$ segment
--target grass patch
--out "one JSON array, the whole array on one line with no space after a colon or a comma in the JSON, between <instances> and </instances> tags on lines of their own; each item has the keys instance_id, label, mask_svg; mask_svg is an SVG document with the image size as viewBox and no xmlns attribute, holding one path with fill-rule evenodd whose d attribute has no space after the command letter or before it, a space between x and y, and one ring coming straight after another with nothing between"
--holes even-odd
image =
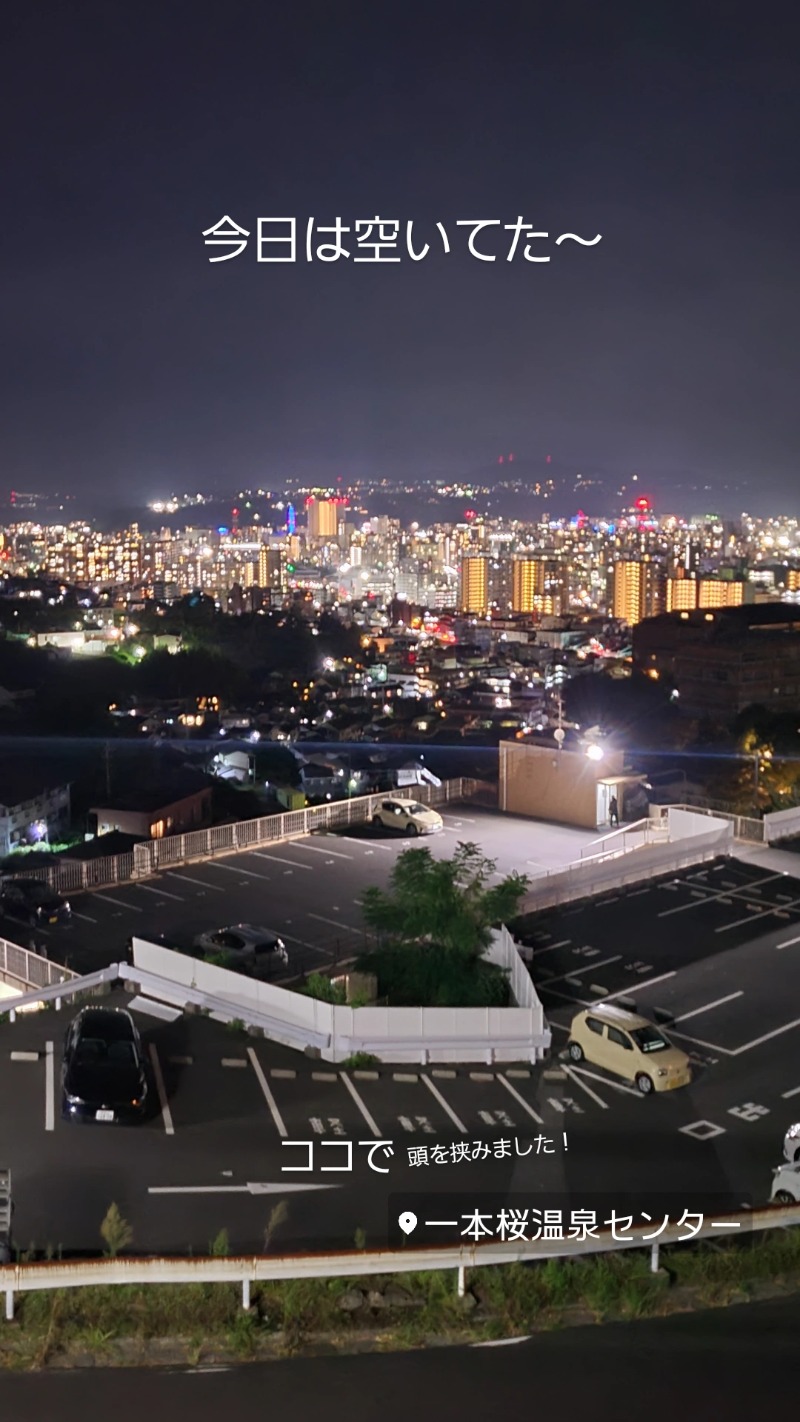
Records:
<instances>
[{"instance_id":1,"label":"grass patch","mask_svg":"<svg viewBox=\"0 0 800 1422\"><path fill-rule=\"evenodd\" d=\"M645 1317L670 1311L665 1278L651 1275L647 1253L630 1250L612 1254L494 1266L467 1271L468 1299L458 1299L454 1268L401 1275L269 1282L251 1288L251 1310L244 1312L239 1284L139 1285L104 1286L20 1294L16 1300L16 1325L0 1344L0 1366L40 1365L67 1347L107 1358L117 1340L180 1340L192 1359L214 1346L243 1359L257 1355L260 1347L279 1333L282 1352L297 1352L309 1337L322 1334L340 1339L370 1329L386 1347L408 1347L446 1338L476 1341L513 1336L562 1325L569 1309L589 1310L596 1319ZM691 1288L698 1307L737 1301L752 1295L759 1284L774 1283L800 1288L800 1228L759 1233L712 1248L704 1244L667 1247L660 1257L675 1284ZM225 1230L211 1244L212 1255L225 1256L229 1246ZM274 1233L281 1221L271 1219L268 1231Z\"/></svg>"}]
</instances>

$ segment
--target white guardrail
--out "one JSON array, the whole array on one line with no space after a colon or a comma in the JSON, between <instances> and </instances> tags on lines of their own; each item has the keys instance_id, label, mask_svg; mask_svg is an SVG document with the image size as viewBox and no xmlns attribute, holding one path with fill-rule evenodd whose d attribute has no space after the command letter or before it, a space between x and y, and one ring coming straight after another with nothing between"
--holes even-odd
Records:
<instances>
[{"instance_id":1,"label":"white guardrail","mask_svg":"<svg viewBox=\"0 0 800 1422\"><path fill-rule=\"evenodd\" d=\"M660 1268L660 1247L688 1243L680 1225L669 1225L654 1242L613 1238L609 1231L598 1232L597 1238L551 1242L490 1243L479 1245L344 1253L190 1258L156 1257L14 1263L0 1267L0 1290L5 1291L7 1321L13 1319L15 1294L42 1290L110 1285L230 1283L242 1285L242 1308L250 1308L250 1285L268 1281L389 1275L432 1270L456 1269L458 1293L464 1295L467 1270L560 1258L576 1258L637 1248L649 1250L652 1273ZM720 1222L706 1218L690 1242L740 1236L744 1233L800 1226L800 1206L775 1206L749 1212L727 1214Z\"/></svg>"},{"instance_id":2,"label":"white guardrail","mask_svg":"<svg viewBox=\"0 0 800 1422\"><path fill-rule=\"evenodd\" d=\"M631 852L613 852L600 856L598 861L587 860L579 861L563 869L545 872L532 878L529 891L521 905L520 912L527 913L591 897L613 889L710 860L730 853L734 837L733 825L717 821L716 829L703 833L695 833L669 843L643 844Z\"/></svg>"},{"instance_id":3,"label":"white guardrail","mask_svg":"<svg viewBox=\"0 0 800 1422\"><path fill-rule=\"evenodd\" d=\"M69 979L77 978L77 974L62 965L53 962L32 951L0 937L0 982L45 988L62 983Z\"/></svg>"},{"instance_id":4,"label":"white guardrail","mask_svg":"<svg viewBox=\"0 0 800 1422\"><path fill-rule=\"evenodd\" d=\"M319 830L340 828L369 822L381 802L389 796L401 794L434 806L468 798L484 785L482 781L461 777L436 786L428 784L414 785L298 810L138 843L131 852L87 860L60 858L57 863L36 869L29 855L19 874L45 880L54 891L63 894L107 886L150 876L165 868L300 837Z\"/></svg>"},{"instance_id":5,"label":"white guardrail","mask_svg":"<svg viewBox=\"0 0 800 1422\"><path fill-rule=\"evenodd\" d=\"M133 938L134 964L115 964L88 976L78 977L13 998L5 1008L12 1023L18 1012L50 1002L59 1010L64 1001L120 982L154 1001L185 1010L202 1012L219 1021L240 1022L249 1031L332 1062L341 1062L362 1051L388 1063L407 1063L541 1061L553 1042L538 996L511 934L504 928L495 932L487 957L508 972L510 989L517 1005L504 1008L428 1008L352 1007L335 1005L201 961L139 938Z\"/></svg>"}]
</instances>

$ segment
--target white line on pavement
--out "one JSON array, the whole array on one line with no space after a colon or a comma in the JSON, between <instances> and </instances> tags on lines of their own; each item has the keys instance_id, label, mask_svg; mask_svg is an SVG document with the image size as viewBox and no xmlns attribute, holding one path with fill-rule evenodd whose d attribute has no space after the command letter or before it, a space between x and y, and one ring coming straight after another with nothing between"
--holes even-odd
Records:
<instances>
[{"instance_id":1,"label":"white line on pavement","mask_svg":"<svg viewBox=\"0 0 800 1422\"><path fill-rule=\"evenodd\" d=\"M266 881L270 881L271 876L255 871L248 870L235 865L224 864L212 860L207 862L206 866L249 877L254 877Z\"/></svg>"},{"instance_id":2,"label":"white line on pavement","mask_svg":"<svg viewBox=\"0 0 800 1422\"><path fill-rule=\"evenodd\" d=\"M782 1099L788 1099L796 1095L800 1094L800 1087L796 1087L782 1094Z\"/></svg>"},{"instance_id":3,"label":"white line on pavement","mask_svg":"<svg viewBox=\"0 0 800 1422\"><path fill-rule=\"evenodd\" d=\"M652 986L676 976L676 970L661 974L663 975L634 984L637 994L646 988ZM612 1001L616 998L629 996L633 987L628 987L607 996L602 1000L606 1003ZM591 1006L595 1004L587 1004Z\"/></svg>"},{"instance_id":4,"label":"white line on pavement","mask_svg":"<svg viewBox=\"0 0 800 1422\"><path fill-rule=\"evenodd\" d=\"M576 1070L572 1067L564 1064L564 1070L572 1081L589 1095L590 1098L603 1109L609 1109L608 1104L603 1101L577 1074Z\"/></svg>"},{"instance_id":5,"label":"white line on pavement","mask_svg":"<svg viewBox=\"0 0 800 1422\"><path fill-rule=\"evenodd\" d=\"M73 910L72 917L95 924L99 921L97 919L85 914Z\"/></svg>"},{"instance_id":6,"label":"white line on pavement","mask_svg":"<svg viewBox=\"0 0 800 1422\"><path fill-rule=\"evenodd\" d=\"M306 917L319 921L344 929L347 931L359 934L363 932L363 930L345 923L340 920L334 920L318 914L310 913Z\"/></svg>"},{"instance_id":7,"label":"white line on pavement","mask_svg":"<svg viewBox=\"0 0 800 1422\"><path fill-rule=\"evenodd\" d=\"M795 1028L800 1027L800 1017L791 1022L784 1025L761 1037L743 1045L732 1051L729 1055L737 1056Z\"/></svg>"},{"instance_id":8,"label":"white line on pavement","mask_svg":"<svg viewBox=\"0 0 800 1422\"><path fill-rule=\"evenodd\" d=\"M544 1121L511 1084L503 1074L498 1073L497 1079L504 1087L516 1100L531 1117L540 1125L544 1125Z\"/></svg>"},{"instance_id":9,"label":"white line on pavement","mask_svg":"<svg viewBox=\"0 0 800 1422\"><path fill-rule=\"evenodd\" d=\"M54 1094L55 1090L54 1071L54 1044L51 1040L46 1043L45 1068L45 1130L53 1132L54 1128Z\"/></svg>"},{"instance_id":10,"label":"white line on pavement","mask_svg":"<svg viewBox=\"0 0 800 1422\"><path fill-rule=\"evenodd\" d=\"M572 939L566 939L540 948L535 945L528 950L533 954L535 960L539 958L543 953L567 946L571 944Z\"/></svg>"},{"instance_id":11,"label":"white line on pavement","mask_svg":"<svg viewBox=\"0 0 800 1422\"><path fill-rule=\"evenodd\" d=\"M547 979L543 986L550 982L556 982L578 977L582 974L589 972L593 972L602 967L620 960L622 956L621 954L597 962L593 960L585 965L571 970L570 972Z\"/></svg>"},{"instance_id":12,"label":"white line on pavement","mask_svg":"<svg viewBox=\"0 0 800 1422\"><path fill-rule=\"evenodd\" d=\"M312 845L304 841L295 841L295 847L304 849L310 852L314 852L336 858L348 860L353 860L354 856Z\"/></svg>"},{"instance_id":13,"label":"white line on pavement","mask_svg":"<svg viewBox=\"0 0 800 1422\"><path fill-rule=\"evenodd\" d=\"M288 1133L274 1097L253 1047L248 1047L247 1053L276 1127L280 1136L286 1138Z\"/></svg>"},{"instance_id":14,"label":"white line on pavement","mask_svg":"<svg viewBox=\"0 0 800 1422\"><path fill-rule=\"evenodd\" d=\"M449 813L444 812L443 818L451 818L455 819L460 823L476 824L478 822L474 819L460 816L453 813Z\"/></svg>"},{"instance_id":15,"label":"white line on pavement","mask_svg":"<svg viewBox=\"0 0 800 1422\"><path fill-rule=\"evenodd\" d=\"M289 860L273 854L259 851L252 851L254 856L271 862L275 862L283 864L309 872L313 872L312 866Z\"/></svg>"},{"instance_id":16,"label":"white line on pavement","mask_svg":"<svg viewBox=\"0 0 800 1422\"><path fill-rule=\"evenodd\" d=\"M315 944L312 944L298 938L282 930L282 935L288 942L293 943L320 954L329 958L333 957L332 951Z\"/></svg>"},{"instance_id":17,"label":"white line on pavement","mask_svg":"<svg viewBox=\"0 0 800 1422\"><path fill-rule=\"evenodd\" d=\"M445 1111L450 1119L456 1127L462 1134L466 1134L466 1127L446 1100L439 1089L427 1075L423 1073L419 1079L424 1082L427 1088Z\"/></svg>"},{"instance_id":18,"label":"white line on pavement","mask_svg":"<svg viewBox=\"0 0 800 1422\"><path fill-rule=\"evenodd\" d=\"M205 890L224 893L226 891L220 886L211 884L207 881L201 880L184 873L177 871L167 871L170 877L175 877L199 886Z\"/></svg>"},{"instance_id":19,"label":"white line on pavement","mask_svg":"<svg viewBox=\"0 0 800 1422\"><path fill-rule=\"evenodd\" d=\"M732 884L719 891L712 892L702 900L693 899L690 903L682 904L658 913L658 917L663 917L690 910L726 897L746 896L762 885L783 877L783 873L774 873L750 883L746 883L736 886Z\"/></svg>"},{"instance_id":20,"label":"white line on pavement","mask_svg":"<svg viewBox=\"0 0 800 1422\"><path fill-rule=\"evenodd\" d=\"M348 836L336 836L347 842L356 844L362 847L366 844L369 844L370 850L375 849L385 852L394 853L394 845L382 843L374 839L366 840Z\"/></svg>"},{"instance_id":21,"label":"white line on pavement","mask_svg":"<svg viewBox=\"0 0 800 1422\"><path fill-rule=\"evenodd\" d=\"M167 1135L175 1135L174 1125L164 1083L163 1075L160 1062L155 1044L150 1042L149 1051L157 1093L158 1094L164 1128Z\"/></svg>"},{"instance_id":22,"label":"white line on pavement","mask_svg":"<svg viewBox=\"0 0 800 1422\"><path fill-rule=\"evenodd\" d=\"M788 902L772 905L757 912L749 914L731 923L715 929L715 933L727 932L740 926L747 925L758 922L763 918L785 913L787 909L795 908L800 902L800 898L794 898Z\"/></svg>"},{"instance_id":23,"label":"white line on pavement","mask_svg":"<svg viewBox=\"0 0 800 1422\"><path fill-rule=\"evenodd\" d=\"M115 905L130 911L142 912L142 908L138 905L134 905L105 893L93 892L93 898L99 899L110 902Z\"/></svg>"},{"instance_id":24,"label":"white line on pavement","mask_svg":"<svg viewBox=\"0 0 800 1422\"><path fill-rule=\"evenodd\" d=\"M139 882L136 886L139 890L151 893L163 898L172 899L178 901L184 901L184 897L160 888L155 888Z\"/></svg>"},{"instance_id":25,"label":"white line on pavement","mask_svg":"<svg viewBox=\"0 0 800 1422\"><path fill-rule=\"evenodd\" d=\"M340 1077L365 1120L369 1128L375 1137L380 1138L381 1132L347 1073L341 1072Z\"/></svg>"},{"instance_id":26,"label":"white line on pavement","mask_svg":"<svg viewBox=\"0 0 800 1422\"><path fill-rule=\"evenodd\" d=\"M719 1006L741 997L744 991L740 990L676 1017L671 1020L677 1023L685 1021L709 1011Z\"/></svg>"},{"instance_id":27,"label":"white line on pavement","mask_svg":"<svg viewBox=\"0 0 800 1422\"><path fill-rule=\"evenodd\" d=\"M778 952L782 950L800 943L800 936L783 942L777 945L776 946Z\"/></svg>"}]
</instances>

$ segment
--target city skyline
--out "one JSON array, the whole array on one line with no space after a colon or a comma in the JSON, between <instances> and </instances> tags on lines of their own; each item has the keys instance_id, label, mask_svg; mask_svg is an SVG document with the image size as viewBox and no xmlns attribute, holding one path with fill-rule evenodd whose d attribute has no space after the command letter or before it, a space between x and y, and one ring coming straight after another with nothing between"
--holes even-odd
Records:
<instances>
[{"instance_id":1,"label":"city skyline","mask_svg":"<svg viewBox=\"0 0 800 1422\"><path fill-rule=\"evenodd\" d=\"M753 22L748 8L676 5L656 22L625 3L599 17L586 5L558 17L510 4L489 20L472 4L406 13L386 46L382 18L355 4L344 13L309 4L297 19L234 3L221 14L180 5L134 18L113 9L76 19L54 4L14 17L8 97L18 137L7 159L7 195L16 223L4 270L6 412L0 454L0 486L68 492L104 503L208 486L258 485L275 469L291 481L469 475L515 450L532 478L548 457L564 468L619 479L635 470L656 491L684 482L718 497L754 483L770 512L792 502L798 429L792 382L797 296L793 251L798 201L786 183L782 144L798 118L788 31ZM403 259L380 271L338 261L305 260L305 224L366 221L398 221ZM298 222L298 260L293 264L257 263L253 247L259 217L290 215ZM226 216L250 231L250 248L237 258L211 264L203 235ZM550 235L548 264L505 255L518 217ZM498 257L493 264L469 255L467 220L494 222L477 244ZM554 244L557 233L577 233L598 245ZM423 261L407 256L407 222L415 250L431 245Z\"/></svg>"}]
</instances>

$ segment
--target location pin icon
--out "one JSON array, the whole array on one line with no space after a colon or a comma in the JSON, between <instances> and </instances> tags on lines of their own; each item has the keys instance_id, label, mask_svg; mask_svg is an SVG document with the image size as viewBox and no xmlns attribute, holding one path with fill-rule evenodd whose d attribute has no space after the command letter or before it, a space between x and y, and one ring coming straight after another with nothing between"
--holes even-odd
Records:
<instances>
[{"instance_id":1,"label":"location pin icon","mask_svg":"<svg viewBox=\"0 0 800 1422\"><path fill-rule=\"evenodd\" d=\"M398 1223L400 1228L404 1234L409 1235L413 1232L417 1224L417 1218L415 1214L409 1211L400 1214L398 1218Z\"/></svg>"}]
</instances>

